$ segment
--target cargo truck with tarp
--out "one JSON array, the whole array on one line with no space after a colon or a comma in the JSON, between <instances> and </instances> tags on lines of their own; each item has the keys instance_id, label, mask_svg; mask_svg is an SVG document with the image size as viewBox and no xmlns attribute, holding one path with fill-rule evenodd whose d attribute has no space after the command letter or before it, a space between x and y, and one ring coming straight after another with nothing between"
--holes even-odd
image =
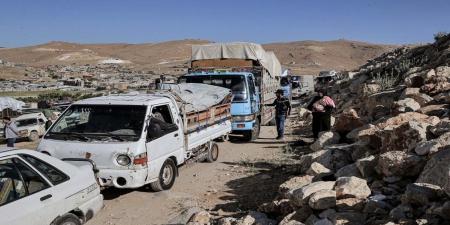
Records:
<instances>
[{"instance_id":1,"label":"cargo truck with tarp","mask_svg":"<svg viewBox=\"0 0 450 225\"><path fill-rule=\"evenodd\" d=\"M231 89L233 96L231 107L232 123L232 133L237 134L241 134L248 140L253 140L259 137L260 125L266 125L274 121L275 115L275 111L273 107L268 107L264 105L272 102L276 99L275 91L280 88L281 65L274 53L265 51L260 44L240 42L232 43L216 43L201 45L192 45L191 65L188 74L180 78L179 82L194 83L201 83L223 87Z\"/></svg>"}]
</instances>

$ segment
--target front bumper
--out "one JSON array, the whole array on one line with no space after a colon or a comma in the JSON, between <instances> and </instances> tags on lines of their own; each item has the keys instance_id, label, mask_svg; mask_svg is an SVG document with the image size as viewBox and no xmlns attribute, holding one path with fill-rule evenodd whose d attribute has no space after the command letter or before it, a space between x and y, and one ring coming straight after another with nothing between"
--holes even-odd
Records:
<instances>
[{"instance_id":1,"label":"front bumper","mask_svg":"<svg viewBox=\"0 0 450 225\"><path fill-rule=\"evenodd\" d=\"M254 120L250 121L245 121L241 122L233 121L232 124L232 132L235 133L241 131L245 131L252 130L256 121Z\"/></svg>"},{"instance_id":2,"label":"front bumper","mask_svg":"<svg viewBox=\"0 0 450 225\"><path fill-rule=\"evenodd\" d=\"M129 169L124 170L112 169L100 169L98 175L99 180L101 186L105 187L128 188L136 188L141 187L145 185L148 174L148 168L143 168L141 169ZM126 181L124 185L121 181L123 182L123 179Z\"/></svg>"}]
</instances>

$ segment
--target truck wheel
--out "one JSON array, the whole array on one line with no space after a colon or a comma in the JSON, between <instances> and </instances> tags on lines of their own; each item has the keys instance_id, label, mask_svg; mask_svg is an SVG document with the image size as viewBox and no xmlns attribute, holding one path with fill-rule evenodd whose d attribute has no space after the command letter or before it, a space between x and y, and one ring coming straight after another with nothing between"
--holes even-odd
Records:
<instances>
[{"instance_id":1,"label":"truck wheel","mask_svg":"<svg viewBox=\"0 0 450 225\"><path fill-rule=\"evenodd\" d=\"M244 134L244 138L248 141L252 141L257 139L259 137L260 131L260 122L258 118L255 123L254 128L250 131L249 131Z\"/></svg>"},{"instance_id":2,"label":"truck wheel","mask_svg":"<svg viewBox=\"0 0 450 225\"><path fill-rule=\"evenodd\" d=\"M73 214L71 213L67 213L56 220L50 225L80 225L82 224L79 218Z\"/></svg>"},{"instance_id":3,"label":"truck wheel","mask_svg":"<svg viewBox=\"0 0 450 225\"><path fill-rule=\"evenodd\" d=\"M217 144L215 143L214 143L210 146L212 147L208 149L208 153L207 155L206 162L213 163L211 162L217 161L219 154L219 148Z\"/></svg>"},{"instance_id":4,"label":"truck wheel","mask_svg":"<svg viewBox=\"0 0 450 225\"><path fill-rule=\"evenodd\" d=\"M30 135L29 136L29 140L33 142L38 141L39 139L39 135L37 131L31 131Z\"/></svg>"},{"instance_id":5,"label":"truck wheel","mask_svg":"<svg viewBox=\"0 0 450 225\"><path fill-rule=\"evenodd\" d=\"M171 159L167 159L164 163L161 169L159 174L158 181L156 181L150 184L152 189L155 191L161 191L170 189L173 185L174 184L177 173L177 168L174 161Z\"/></svg>"}]
</instances>

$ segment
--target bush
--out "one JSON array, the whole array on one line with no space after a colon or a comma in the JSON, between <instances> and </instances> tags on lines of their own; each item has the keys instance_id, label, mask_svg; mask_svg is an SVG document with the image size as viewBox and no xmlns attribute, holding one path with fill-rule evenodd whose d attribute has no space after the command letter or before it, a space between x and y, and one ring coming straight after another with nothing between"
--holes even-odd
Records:
<instances>
[{"instance_id":1,"label":"bush","mask_svg":"<svg viewBox=\"0 0 450 225\"><path fill-rule=\"evenodd\" d=\"M434 35L434 40L437 41L444 37L448 35L450 33L441 31L435 34Z\"/></svg>"}]
</instances>

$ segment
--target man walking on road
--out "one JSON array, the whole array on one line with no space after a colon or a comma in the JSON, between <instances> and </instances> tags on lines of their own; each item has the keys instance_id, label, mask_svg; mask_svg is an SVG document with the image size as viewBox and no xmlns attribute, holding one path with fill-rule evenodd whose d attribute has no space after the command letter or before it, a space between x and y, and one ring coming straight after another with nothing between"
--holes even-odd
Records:
<instances>
[{"instance_id":1,"label":"man walking on road","mask_svg":"<svg viewBox=\"0 0 450 225\"><path fill-rule=\"evenodd\" d=\"M4 130L4 135L6 139L7 143L7 147L14 147L15 142L19 135L19 132L17 127L14 122L12 122L10 117L4 117L3 119L4 125L5 123Z\"/></svg>"},{"instance_id":2,"label":"man walking on road","mask_svg":"<svg viewBox=\"0 0 450 225\"><path fill-rule=\"evenodd\" d=\"M276 92L277 97L272 104L266 104L266 106L275 106L276 114L275 116L277 129L278 137L277 135L276 139L283 139L284 135L285 121L288 115L290 115L291 109L291 105L289 101L286 97L283 96L283 90L279 88Z\"/></svg>"}]
</instances>

